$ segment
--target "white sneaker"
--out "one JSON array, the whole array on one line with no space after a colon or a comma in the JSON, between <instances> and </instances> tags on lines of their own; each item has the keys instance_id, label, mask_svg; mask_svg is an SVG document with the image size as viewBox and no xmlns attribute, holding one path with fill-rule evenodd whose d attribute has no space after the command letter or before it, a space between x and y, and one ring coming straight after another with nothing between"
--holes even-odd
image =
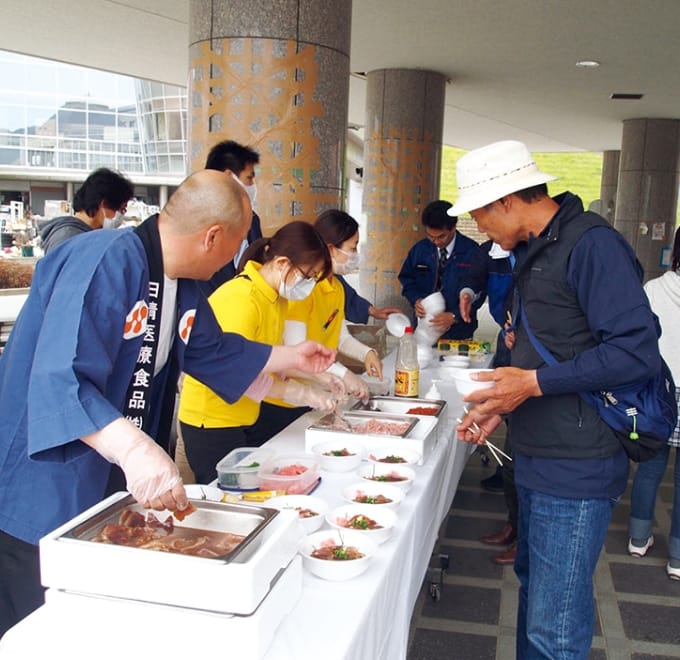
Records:
<instances>
[{"instance_id":1,"label":"white sneaker","mask_svg":"<svg viewBox=\"0 0 680 660\"><path fill-rule=\"evenodd\" d=\"M680 568L675 568L671 567L671 565L669 561L666 566L666 570L668 575L670 579L679 580L680 580Z\"/></svg>"},{"instance_id":2,"label":"white sneaker","mask_svg":"<svg viewBox=\"0 0 680 660\"><path fill-rule=\"evenodd\" d=\"M653 546L654 542L654 537L650 536L644 546L639 546L633 545L631 537L629 538L628 547L628 551L631 556L637 557L641 557L645 556L649 549Z\"/></svg>"}]
</instances>

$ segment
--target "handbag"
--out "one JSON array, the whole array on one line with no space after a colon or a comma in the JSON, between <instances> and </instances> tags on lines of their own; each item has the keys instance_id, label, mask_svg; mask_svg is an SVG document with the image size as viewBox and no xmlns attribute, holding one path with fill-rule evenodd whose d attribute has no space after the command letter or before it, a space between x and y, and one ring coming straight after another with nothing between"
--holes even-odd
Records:
<instances>
[{"instance_id":1,"label":"handbag","mask_svg":"<svg viewBox=\"0 0 680 660\"><path fill-rule=\"evenodd\" d=\"M643 383L626 385L610 390L578 392L582 400L599 413L600 417L612 428L630 459L635 462L643 462L656 456L663 448L671 436L676 425L678 412L675 397L675 386L671 372L665 361L661 357L661 368L653 377ZM532 332L520 299L519 307L530 342L545 363L552 366L558 364L557 360Z\"/></svg>"}]
</instances>

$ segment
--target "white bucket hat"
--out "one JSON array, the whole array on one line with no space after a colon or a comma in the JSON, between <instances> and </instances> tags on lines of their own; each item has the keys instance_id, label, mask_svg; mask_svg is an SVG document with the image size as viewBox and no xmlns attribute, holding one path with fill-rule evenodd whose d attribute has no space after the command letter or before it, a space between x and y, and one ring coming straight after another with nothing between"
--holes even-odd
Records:
<instances>
[{"instance_id":1,"label":"white bucket hat","mask_svg":"<svg viewBox=\"0 0 680 660\"><path fill-rule=\"evenodd\" d=\"M557 178L540 171L526 146L519 141L507 140L493 143L469 152L460 158L457 165L458 200L447 211L448 215L453 216L480 208L514 192L553 180Z\"/></svg>"}]
</instances>

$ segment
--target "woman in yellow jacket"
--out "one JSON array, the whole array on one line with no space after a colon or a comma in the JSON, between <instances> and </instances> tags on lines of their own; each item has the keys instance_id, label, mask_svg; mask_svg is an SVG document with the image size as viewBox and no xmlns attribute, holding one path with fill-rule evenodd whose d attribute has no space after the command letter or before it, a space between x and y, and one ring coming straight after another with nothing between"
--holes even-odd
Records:
<instances>
[{"instance_id":1,"label":"woman in yellow jacket","mask_svg":"<svg viewBox=\"0 0 680 660\"><path fill-rule=\"evenodd\" d=\"M288 301L305 299L312 291L318 280L327 277L331 270L331 262L327 247L312 226L304 222L296 221L285 225L270 238L259 239L250 246L244 256L245 266L238 276L219 287L208 299L222 330L236 332L249 339L274 345L282 343ZM261 399L266 395L278 397L293 405L305 405L327 410L334 406L335 400L331 393L291 379L270 378L251 389L235 403L229 405L207 387L192 377L186 375L182 388L178 415L188 461L199 483L208 483L216 477L216 464L232 449L242 446L255 446L247 433L250 426L258 419ZM331 381L322 377L321 381L327 384Z\"/></svg>"},{"instance_id":2,"label":"woman in yellow jacket","mask_svg":"<svg viewBox=\"0 0 680 660\"><path fill-rule=\"evenodd\" d=\"M375 350L356 340L348 331L345 316L345 292L341 281L332 274L318 283L309 297L289 304L285 323L284 344L292 345L307 339L315 340L329 348L337 349L339 354L364 362L366 372L371 376L382 380L382 364ZM343 274L351 271L351 264L358 259L357 246L359 239L358 224L348 213L333 209L322 212L314 223L315 228L329 249L334 274ZM249 432L255 443L260 444L273 436L309 409L294 406L268 396L262 403L259 420ZM337 361L328 371L342 380L348 393L360 399L368 398L368 384Z\"/></svg>"}]
</instances>

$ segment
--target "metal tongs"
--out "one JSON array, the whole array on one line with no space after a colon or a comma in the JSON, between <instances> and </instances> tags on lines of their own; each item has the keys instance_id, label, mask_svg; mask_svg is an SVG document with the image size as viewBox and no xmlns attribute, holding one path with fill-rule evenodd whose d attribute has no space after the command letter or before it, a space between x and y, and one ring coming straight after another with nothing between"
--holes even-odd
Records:
<instances>
[{"instance_id":1,"label":"metal tongs","mask_svg":"<svg viewBox=\"0 0 680 660\"><path fill-rule=\"evenodd\" d=\"M510 456L493 444L485 437L484 440L484 444L488 446L490 452L499 465L503 467L503 463L499 456L502 456L511 462L514 459ZM481 436L483 432L477 423L473 421L472 426L473 429L479 431ZM466 414L470 413L469 412L468 408L464 405L463 409ZM457 418L458 423L462 424L462 418Z\"/></svg>"}]
</instances>

